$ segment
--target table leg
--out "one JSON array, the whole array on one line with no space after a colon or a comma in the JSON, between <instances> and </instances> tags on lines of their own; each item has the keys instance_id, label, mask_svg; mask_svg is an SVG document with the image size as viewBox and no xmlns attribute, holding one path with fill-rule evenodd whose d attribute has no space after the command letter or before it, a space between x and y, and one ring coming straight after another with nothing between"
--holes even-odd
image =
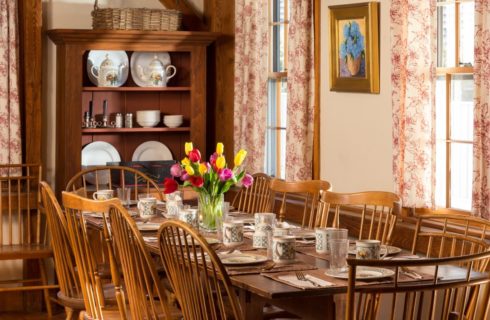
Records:
<instances>
[{"instance_id":1,"label":"table leg","mask_svg":"<svg viewBox=\"0 0 490 320\"><path fill-rule=\"evenodd\" d=\"M265 299L261 298L261 297L249 292L245 290L239 289L239 296L240 304L242 309L243 319L246 320L254 320L263 318L263 309L266 302Z\"/></svg>"}]
</instances>

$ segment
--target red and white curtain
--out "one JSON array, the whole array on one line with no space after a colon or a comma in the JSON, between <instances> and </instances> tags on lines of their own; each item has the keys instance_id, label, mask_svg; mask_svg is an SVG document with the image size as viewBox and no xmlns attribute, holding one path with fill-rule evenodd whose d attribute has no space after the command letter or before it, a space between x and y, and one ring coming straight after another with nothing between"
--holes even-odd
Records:
<instances>
[{"instance_id":1,"label":"red and white curtain","mask_svg":"<svg viewBox=\"0 0 490 320\"><path fill-rule=\"evenodd\" d=\"M313 2L309 0L290 0L290 15L288 39L288 89L286 141L286 180L308 180L312 178L313 132L314 120L314 50Z\"/></svg>"},{"instance_id":2,"label":"red and white curtain","mask_svg":"<svg viewBox=\"0 0 490 320\"><path fill-rule=\"evenodd\" d=\"M18 75L19 68L18 51L17 3L17 1L9 0L0 0L0 164L17 163L22 163L21 122L19 100Z\"/></svg>"},{"instance_id":3,"label":"red and white curtain","mask_svg":"<svg viewBox=\"0 0 490 320\"><path fill-rule=\"evenodd\" d=\"M473 191L473 213L478 216L485 218L490 219L490 130L490 110L489 106L490 102L490 1L486 0L475 0L475 57L474 74L475 88L474 95L475 99L474 118L474 130Z\"/></svg>"},{"instance_id":4,"label":"red and white curtain","mask_svg":"<svg viewBox=\"0 0 490 320\"><path fill-rule=\"evenodd\" d=\"M391 47L392 73L393 145L393 165L395 192L401 196L404 206L411 207L433 207L435 203L435 95L436 48L437 30L436 0L392 0L391 7Z\"/></svg>"},{"instance_id":5,"label":"red and white curtain","mask_svg":"<svg viewBox=\"0 0 490 320\"><path fill-rule=\"evenodd\" d=\"M235 6L235 69L234 94L235 98L234 105L234 136L235 152L242 148L248 151L247 164L247 172L264 172L265 140L267 109L268 54L269 46L268 0L236 0Z\"/></svg>"}]
</instances>

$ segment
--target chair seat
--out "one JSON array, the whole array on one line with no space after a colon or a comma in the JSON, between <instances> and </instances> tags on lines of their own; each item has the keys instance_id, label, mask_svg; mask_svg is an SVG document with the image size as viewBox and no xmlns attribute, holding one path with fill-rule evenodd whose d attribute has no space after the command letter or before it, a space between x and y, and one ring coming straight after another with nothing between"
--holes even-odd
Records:
<instances>
[{"instance_id":1,"label":"chair seat","mask_svg":"<svg viewBox=\"0 0 490 320\"><path fill-rule=\"evenodd\" d=\"M0 245L0 260L29 259L39 259L48 258L53 256L53 252L52 248L48 245L44 244L19 244L15 245Z\"/></svg>"},{"instance_id":2,"label":"chair seat","mask_svg":"<svg viewBox=\"0 0 490 320\"><path fill-rule=\"evenodd\" d=\"M85 309L84 301L83 297L81 293L78 297L69 297L60 291L56 294L59 301L64 307L68 307L77 310L81 310ZM107 284L103 286L104 294L104 298L106 306L116 306L117 302L115 296L115 289L113 284Z\"/></svg>"}]
</instances>

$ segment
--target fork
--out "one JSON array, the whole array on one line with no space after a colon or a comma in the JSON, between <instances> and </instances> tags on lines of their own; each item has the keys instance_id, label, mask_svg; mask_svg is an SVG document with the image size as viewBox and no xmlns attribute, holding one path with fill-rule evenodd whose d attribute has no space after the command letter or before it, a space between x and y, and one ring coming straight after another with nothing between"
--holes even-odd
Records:
<instances>
[{"instance_id":1,"label":"fork","mask_svg":"<svg viewBox=\"0 0 490 320\"><path fill-rule=\"evenodd\" d=\"M401 267L400 270L400 272L407 276L412 278L415 279L419 280L423 278L422 276L414 271L411 270L406 267Z\"/></svg>"},{"instance_id":2,"label":"fork","mask_svg":"<svg viewBox=\"0 0 490 320\"><path fill-rule=\"evenodd\" d=\"M296 271L296 276L298 280L303 281L307 281L309 282L316 287L322 287L317 283L315 282L310 279L306 278L305 274L304 273L300 271Z\"/></svg>"}]
</instances>

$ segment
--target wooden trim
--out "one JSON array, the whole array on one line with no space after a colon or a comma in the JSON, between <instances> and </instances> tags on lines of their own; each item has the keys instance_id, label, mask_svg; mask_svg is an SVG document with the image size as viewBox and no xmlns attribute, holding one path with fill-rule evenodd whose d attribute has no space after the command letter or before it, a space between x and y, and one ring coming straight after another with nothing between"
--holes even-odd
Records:
<instances>
[{"instance_id":1,"label":"wooden trim","mask_svg":"<svg viewBox=\"0 0 490 320\"><path fill-rule=\"evenodd\" d=\"M450 101L451 93L451 75L446 73L446 134L446 150L446 205L449 209L451 202L451 143L449 142L451 137L451 99Z\"/></svg>"},{"instance_id":2,"label":"wooden trim","mask_svg":"<svg viewBox=\"0 0 490 320\"><path fill-rule=\"evenodd\" d=\"M182 20L182 24L185 30L194 31L206 30L210 26L207 26L193 5L190 4L188 0L182 0L178 1L172 0L159 0L165 8L169 9L173 9L181 11L183 15Z\"/></svg>"},{"instance_id":3,"label":"wooden trim","mask_svg":"<svg viewBox=\"0 0 490 320\"><path fill-rule=\"evenodd\" d=\"M23 162L30 163L40 163L42 147L41 138L41 108L42 104L41 95L42 90L41 86L42 80L42 44L41 40L42 30L42 4L41 0L26 0L22 1L18 1L19 41L20 46L19 55L20 78L19 90L21 106L21 113L23 116Z\"/></svg>"},{"instance_id":4,"label":"wooden trim","mask_svg":"<svg viewBox=\"0 0 490 320\"><path fill-rule=\"evenodd\" d=\"M314 3L314 64L314 77L315 81L314 86L314 117L313 140L313 144L312 179L316 180L320 178L320 105L321 101L320 98L321 76L320 69L321 71L321 30L320 25L321 7L320 0L315 0Z\"/></svg>"},{"instance_id":5,"label":"wooden trim","mask_svg":"<svg viewBox=\"0 0 490 320\"><path fill-rule=\"evenodd\" d=\"M473 67L449 67L447 68L443 67L439 67L441 68L437 68L436 71L437 75L456 74L472 74L475 72L474 71Z\"/></svg>"}]
</instances>

